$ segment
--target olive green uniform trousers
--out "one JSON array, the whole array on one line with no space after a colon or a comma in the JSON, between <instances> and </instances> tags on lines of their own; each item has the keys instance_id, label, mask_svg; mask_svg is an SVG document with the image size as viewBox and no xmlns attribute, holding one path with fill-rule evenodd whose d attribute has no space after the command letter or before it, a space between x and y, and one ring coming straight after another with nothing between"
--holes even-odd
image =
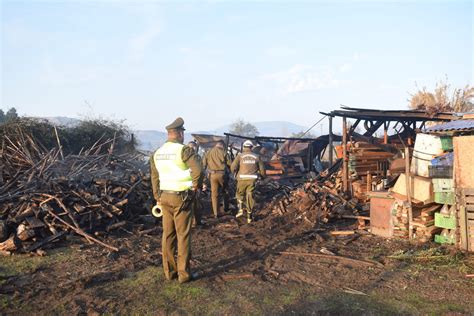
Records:
<instances>
[{"instance_id":1,"label":"olive green uniform trousers","mask_svg":"<svg viewBox=\"0 0 474 316\"><path fill-rule=\"evenodd\" d=\"M187 210L179 210L183 203L183 196L179 194L163 193L161 199L163 215L162 220L163 225L162 248L162 258L165 278L169 280L178 277L179 282L185 282L189 280L191 276L190 266L191 248L191 229L193 217L193 213L191 208ZM175 259L175 253L177 249L177 263Z\"/></svg>"},{"instance_id":2,"label":"olive green uniform trousers","mask_svg":"<svg viewBox=\"0 0 474 316\"><path fill-rule=\"evenodd\" d=\"M236 196L237 200L245 203L247 210L249 219L251 216L253 211L254 203L254 198L253 194L254 194L256 180L254 179L238 179L237 184L236 192Z\"/></svg>"},{"instance_id":3,"label":"olive green uniform trousers","mask_svg":"<svg viewBox=\"0 0 474 316\"><path fill-rule=\"evenodd\" d=\"M226 176L223 172L221 173L210 173L211 194L211 198L213 211L214 216L217 217L219 210L219 199L221 193L224 201L224 211L228 211L228 198L226 190L225 192L226 180Z\"/></svg>"}]
</instances>

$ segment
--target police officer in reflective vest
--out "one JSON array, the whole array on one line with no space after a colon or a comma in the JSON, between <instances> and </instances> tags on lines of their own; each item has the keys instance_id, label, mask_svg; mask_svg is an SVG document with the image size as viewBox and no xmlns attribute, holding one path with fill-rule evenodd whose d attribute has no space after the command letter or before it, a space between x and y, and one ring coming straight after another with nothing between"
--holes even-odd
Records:
<instances>
[{"instance_id":1,"label":"police officer in reflective vest","mask_svg":"<svg viewBox=\"0 0 474 316\"><path fill-rule=\"evenodd\" d=\"M232 173L237 175L237 185L236 196L239 209L236 217L243 216L243 205L245 201L246 211L247 209L247 222L251 223L253 216L254 199L253 195L254 193L256 180L258 179L259 175L263 177L265 176L265 172L263 164L258 155L252 152L253 144L250 140L246 140L243 144L243 152L237 156L233 162L231 168Z\"/></svg>"},{"instance_id":2,"label":"police officer in reflective vest","mask_svg":"<svg viewBox=\"0 0 474 316\"><path fill-rule=\"evenodd\" d=\"M189 197L194 195L199 189L202 181L202 166L193 149L183 144L184 138L184 122L182 118L177 118L174 122L167 126L168 138L167 142L152 155L150 160L151 176L154 198L161 207L163 213L162 220L163 227L162 244L162 257L165 279L170 280L177 278L180 283L188 282L192 279L190 268L191 242L191 228L193 216L191 207L192 203L188 203ZM174 257L177 249L177 263Z\"/></svg>"}]
</instances>

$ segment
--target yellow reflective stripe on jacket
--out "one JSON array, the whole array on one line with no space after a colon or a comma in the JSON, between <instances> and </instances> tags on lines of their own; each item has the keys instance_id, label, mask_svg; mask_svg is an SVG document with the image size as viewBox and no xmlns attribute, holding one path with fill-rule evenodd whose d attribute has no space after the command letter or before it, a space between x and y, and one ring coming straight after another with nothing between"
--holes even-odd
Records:
<instances>
[{"instance_id":1,"label":"yellow reflective stripe on jacket","mask_svg":"<svg viewBox=\"0 0 474 316\"><path fill-rule=\"evenodd\" d=\"M187 190L192 187L192 179L190 170L186 164L182 160L181 155L184 145L182 144L170 142L167 142L154 153L154 162L159 174L160 184L160 190L172 191L176 191L178 192Z\"/></svg>"}]
</instances>

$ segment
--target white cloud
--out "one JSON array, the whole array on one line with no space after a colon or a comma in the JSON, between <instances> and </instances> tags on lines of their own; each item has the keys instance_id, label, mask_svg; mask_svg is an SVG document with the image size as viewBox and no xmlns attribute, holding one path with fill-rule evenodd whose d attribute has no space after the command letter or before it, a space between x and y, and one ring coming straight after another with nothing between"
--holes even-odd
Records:
<instances>
[{"instance_id":1,"label":"white cloud","mask_svg":"<svg viewBox=\"0 0 474 316\"><path fill-rule=\"evenodd\" d=\"M281 71L264 75L249 84L254 87L263 82L266 85L271 84L283 94L290 94L309 91L315 91L325 89L338 87L350 83L350 80L344 78L362 61L368 56L355 52L352 56L348 58L339 65L319 66L319 67L307 64L296 64L288 69ZM287 54L292 53L291 49L283 47L275 47L266 51L267 55Z\"/></svg>"},{"instance_id":2,"label":"white cloud","mask_svg":"<svg viewBox=\"0 0 474 316\"><path fill-rule=\"evenodd\" d=\"M267 82L272 82L276 84L283 94L289 94L308 91L314 91L329 88L337 87L346 82L345 80L336 78L336 72L329 68L323 69L319 69L313 66L301 64L296 64L287 70L262 76L262 79Z\"/></svg>"}]
</instances>

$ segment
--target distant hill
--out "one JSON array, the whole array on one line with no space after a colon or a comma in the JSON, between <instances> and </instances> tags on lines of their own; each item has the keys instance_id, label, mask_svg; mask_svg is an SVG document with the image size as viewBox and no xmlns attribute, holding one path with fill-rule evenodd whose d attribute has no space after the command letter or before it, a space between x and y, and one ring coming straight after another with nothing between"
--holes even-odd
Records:
<instances>
[{"instance_id":1,"label":"distant hill","mask_svg":"<svg viewBox=\"0 0 474 316\"><path fill-rule=\"evenodd\" d=\"M307 127L289 122L285 121L266 121L262 122L257 122L251 123L259 129L260 136L269 136L288 137L295 133L305 131ZM138 143L138 148L147 151L153 151L164 143L167 138L166 132L151 130L136 130L132 131L135 136ZM71 127L80 123L80 119L65 117L45 117L43 118L54 124ZM222 135L224 133L229 131L231 124L222 126L214 130L190 132L185 134L185 142L192 140L191 133Z\"/></svg>"},{"instance_id":2,"label":"distant hill","mask_svg":"<svg viewBox=\"0 0 474 316\"><path fill-rule=\"evenodd\" d=\"M167 134L164 132L152 130L135 130L133 132L138 142L138 148L142 150L151 151L159 147L165 142L167 138Z\"/></svg>"},{"instance_id":3,"label":"distant hill","mask_svg":"<svg viewBox=\"0 0 474 316\"><path fill-rule=\"evenodd\" d=\"M256 126L260 133L260 136L269 136L288 137L295 133L307 130L307 127L289 122L283 121L267 121L265 122L259 122L251 123ZM165 132L162 132L150 130L144 131L136 130L134 133L139 143L138 147L143 150L151 151L157 148L166 141L167 136ZM200 131L190 132L185 134L185 142L192 140L191 134L204 134L223 135L224 133L229 131L231 124L229 124L213 130L207 131Z\"/></svg>"},{"instance_id":4,"label":"distant hill","mask_svg":"<svg viewBox=\"0 0 474 316\"><path fill-rule=\"evenodd\" d=\"M256 126L261 136L267 136L288 137L295 133L307 130L307 127L293 123L285 121L265 121L261 122L252 122L252 124ZM217 134L222 134L229 131L231 124L229 124L218 128L213 132Z\"/></svg>"}]
</instances>

